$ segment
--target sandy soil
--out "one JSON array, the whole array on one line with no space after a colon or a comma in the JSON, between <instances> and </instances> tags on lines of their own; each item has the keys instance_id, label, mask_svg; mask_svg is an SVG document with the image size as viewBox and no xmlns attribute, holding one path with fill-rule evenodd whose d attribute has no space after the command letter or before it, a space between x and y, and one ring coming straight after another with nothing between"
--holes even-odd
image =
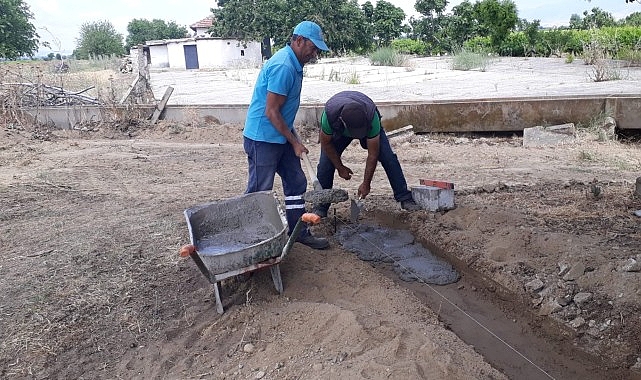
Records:
<instances>
[{"instance_id":1,"label":"sandy soil","mask_svg":"<svg viewBox=\"0 0 641 380\"><path fill-rule=\"evenodd\" d=\"M360 221L412 231L416 239L447 259L463 274L459 283L443 288L399 281L386 266L362 262L335 242L334 227L349 220L349 202L335 205L336 215L313 229L333 241L331 249L317 252L297 243L281 266L285 293L279 297L266 270L245 279L233 278L221 283L225 314L217 315L210 285L191 259L180 259L177 251L190 240L182 211L190 206L242 194L247 181L240 125L178 125L162 123L156 126L102 127L95 132L59 131L10 126L0 128L0 245L4 250L0 270L0 376L4 378L156 378L237 379L362 378L367 379L640 378L641 275L631 264L641 261L640 218L632 214L641 208L641 200L633 196L641 165L638 142L598 142L591 134L581 134L576 144L550 148L523 148L521 137L422 135L398 138L393 143L410 185L418 185L420 178L435 178L456 183L456 209L445 212L405 212L394 202L383 171L379 168ZM352 146L344 158L357 174L362 174L365 152ZM320 152L313 129L301 128L314 162ZM506 365L482 352L515 348ZM460 323L477 333L477 337L456 336ZM537 346L545 353L541 360L527 354L527 346ZM359 183L341 181L336 184L354 194ZM555 362L554 354L577 364L574 369ZM430 298L431 289L445 298ZM497 322L506 317L515 327ZM276 195L282 194L277 180Z\"/></svg>"}]
</instances>

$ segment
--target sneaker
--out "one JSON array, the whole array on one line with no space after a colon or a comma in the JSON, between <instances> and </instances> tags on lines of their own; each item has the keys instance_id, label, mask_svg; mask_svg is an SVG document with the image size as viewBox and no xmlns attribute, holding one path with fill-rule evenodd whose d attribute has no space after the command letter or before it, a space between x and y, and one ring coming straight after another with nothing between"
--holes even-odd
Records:
<instances>
[{"instance_id":1,"label":"sneaker","mask_svg":"<svg viewBox=\"0 0 641 380\"><path fill-rule=\"evenodd\" d=\"M326 218L328 213L328 210L320 208L314 208L313 213L317 215L322 218Z\"/></svg>"},{"instance_id":2,"label":"sneaker","mask_svg":"<svg viewBox=\"0 0 641 380\"><path fill-rule=\"evenodd\" d=\"M416 211L421 210L421 208L413 199L409 199L401 202L401 207L403 210L412 211Z\"/></svg>"},{"instance_id":3,"label":"sneaker","mask_svg":"<svg viewBox=\"0 0 641 380\"><path fill-rule=\"evenodd\" d=\"M311 248L314 249L320 250L328 248L330 246L328 239L315 237L310 234L306 234L308 235L298 237L297 242L298 242Z\"/></svg>"}]
</instances>

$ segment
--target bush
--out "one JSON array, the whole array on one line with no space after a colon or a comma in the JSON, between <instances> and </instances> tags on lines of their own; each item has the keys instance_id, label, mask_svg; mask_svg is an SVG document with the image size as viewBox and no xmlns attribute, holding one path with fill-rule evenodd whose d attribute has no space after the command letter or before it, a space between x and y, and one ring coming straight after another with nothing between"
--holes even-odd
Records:
<instances>
[{"instance_id":1,"label":"bush","mask_svg":"<svg viewBox=\"0 0 641 380\"><path fill-rule=\"evenodd\" d=\"M489 37L475 37L466 41L463 46L463 50L470 52L478 52L476 53L485 52L483 53L493 52L491 41Z\"/></svg>"},{"instance_id":2,"label":"bush","mask_svg":"<svg viewBox=\"0 0 641 380\"><path fill-rule=\"evenodd\" d=\"M402 54L425 55L427 51L427 45L423 41L411 39L397 39L391 42L391 46L393 49Z\"/></svg>"},{"instance_id":3,"label":"bush","mask_svg":"<svg viewBox=\"0 0 641 380\"><path fill-rule=\"evenodd\" d=\"M492 62L493 58L490 54L486 53L471 52L464 49L454 54L452 62L452 69L457 70L468 71L474 69L478 69L481 71L485 71L491 62Z\"/></svg>"},{"instance_id":4,"label":"bush","mask_svg":"<svg viewBox=\"0 0 641 380\"><path fill-rule=\"evenodd\" d=\"M369 58L373 65L378 66L404 66L407 60L405 56L396 52L393 48L389 47L380 48L372 53Z\"/></svg>"}]
</instances>

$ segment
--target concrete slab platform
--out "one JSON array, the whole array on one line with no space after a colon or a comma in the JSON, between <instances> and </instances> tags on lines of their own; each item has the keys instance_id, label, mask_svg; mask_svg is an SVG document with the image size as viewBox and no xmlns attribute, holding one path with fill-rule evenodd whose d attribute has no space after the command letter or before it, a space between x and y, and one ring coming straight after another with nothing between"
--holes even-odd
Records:
<instances>
[{"instance_id":1,"label":"concrete slab platform","mask_svg":"<svg viewBox=\"0 0 641 380\"><path fill-rule=\"evenodd\" d=\"M410 58L406 67L372 66L367 58L321 59L318 63L305 65L305 77L301 96L303 105L313 105L322 104L334 94L344 90L355 90L364 92L376 102L403 102L534 97L546 97L576 95L596 95L641 94L641 67L624 67L622 63L612 67L621 79L612 81L594 82L593 67L585 64L579 58L568 64L563 58L539 58L505 57L496 58L488 66L486 71L462 71L452 70L452 57L442 57ZM175 88L168 105L248 105L259 68L244 68L208 71L200 70L178 71L151 70L152 88L156 97L160 98L168 85Z\"/></svg>"}]
</instances>

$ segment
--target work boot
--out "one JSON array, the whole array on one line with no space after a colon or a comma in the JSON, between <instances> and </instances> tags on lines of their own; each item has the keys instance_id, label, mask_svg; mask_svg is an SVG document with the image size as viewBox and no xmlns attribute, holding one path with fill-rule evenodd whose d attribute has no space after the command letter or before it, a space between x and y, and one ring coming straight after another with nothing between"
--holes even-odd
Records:
<instances>
[{"instance_id":1,"label":"work boot","mask_svg":"<svg viewBox=\"0 0 641 380\"><path fill-rule=\"evenodd\" d=\"M321 250L329 247L329 241L324 238L315 237L309 233L298 237L297 242L307 246L313 249Z\"/></svg>"},{"instance_id":2,"label":"work boot","mask_svg":"<svg viewBox=\"0 0 641 380\"><path fill-rule=\"evenodd\" d=\"M413 199L409 199L407 200L401 201L401 207L403 210L412 211L416 211L421 210L421 208Z\"/></svg>"}]
</instances>

